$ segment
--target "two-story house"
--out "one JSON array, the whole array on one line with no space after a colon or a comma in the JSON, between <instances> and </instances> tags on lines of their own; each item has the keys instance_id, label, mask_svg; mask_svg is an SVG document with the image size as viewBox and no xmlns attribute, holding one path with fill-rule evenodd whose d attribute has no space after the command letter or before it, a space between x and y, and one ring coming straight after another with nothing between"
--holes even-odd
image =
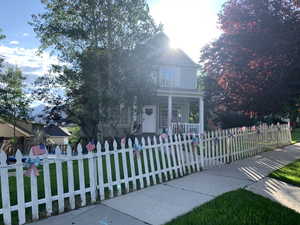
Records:
<instances>
[{"instance_id":1,"label":"two-story house","mask_svg":"<svg viewBox=\"0 0 300 225\"><path fill-rule=\"evenodd\" d=\"M182 133L197 132L203 133L204 129L204 106L202 94L197 87L197 66L190 57L185 54L182 50L170 48L170 40L164 33L160 33L154 38L157 45L162 45L156 56L157 60L156 59L158 70L158 83L157 96L153 104L144 106L143 111L141 128L143 133L182 132ZM199 122L194 124L189 123L190 105L196 103L199 110Z\"/></svg>"}]
</instances>

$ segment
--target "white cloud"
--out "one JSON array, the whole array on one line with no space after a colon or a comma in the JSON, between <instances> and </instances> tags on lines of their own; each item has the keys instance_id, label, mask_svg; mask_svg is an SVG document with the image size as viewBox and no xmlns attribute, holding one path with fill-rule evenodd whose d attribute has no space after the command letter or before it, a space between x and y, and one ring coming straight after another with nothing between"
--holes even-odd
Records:
<instances>
[{"instance_id":1,"label":"white cloud","mask_svg":"<svg viewBox=\"0 0 300 225\"><path fill-rule=\"evenodd\" d=\"M19 41L10 41L9 44L14 45L19 45Z\"/></svg>"},{"instance_id":2,"label":"white cloud","mask_svg":"<svg viewBox=\"0 0 300 225\"><path fill-rule=\"evenodd\" d=\"M54 64L60 64L60 63L57 57L53 56L51 56L48 52L44 52L40 55L37 55L37 49L35 48L29 48L13 47L9 47L2 45L0 45L0 55L4 57L5 62L9 64L16 65L22 70L23 74L27 77L27 81L31 83L37 76L41 76L45 74L49 71L51 65Z\"/></svg>"},{"instance_id":3,"label":"white cloud","mask_svg":"<svg viewBox=\"0 0 300 225\"><path fill-rule=\"evenodd\" d=\"M155 3L151 8L151 13L157 23L161 22L164 26L164 31L170 38L172 42L172 45L180 48L184 51L197 62L199 59L201 48L219 36L221 32L217 27L217 22L218 18L215 6L217 0L184 0L186 1L178 0L163 0Z\"/></svg>"},{"instance_id":4,"label":"white cloud","mask_svg":"<svg viewBox=\"0 0 300 225\"><path fill-rule=\"evenodd\" d=\"M23 33L23 37L24 35L25 37L30 35L27 33Z\"/></svg>"}]
</instances>

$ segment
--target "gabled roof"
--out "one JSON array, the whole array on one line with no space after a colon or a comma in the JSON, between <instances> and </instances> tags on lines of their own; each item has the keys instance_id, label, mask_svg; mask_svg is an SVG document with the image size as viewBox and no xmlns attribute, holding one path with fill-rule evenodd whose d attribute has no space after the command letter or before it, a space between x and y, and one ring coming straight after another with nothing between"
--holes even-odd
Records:
<instances>
[{"instance_id":1,"label":"gabled roof","mask_svg":"<svg viewBox=\"0 0 300 225\"><path fill-rule=\"evenodd\" d=\"M29 137L34 135L32 131L26 129L18 124L16 124L15 127L16 131L20 132L20 133L26 137ZM14 129L14 125L1 119L0 118L0 123L2 124L6 124L7 126L8 127L12 129Z\"/></svg>"},{"instance_id":2,"label":"gabled roof","mask_svg":"<svg viewBox=\"0 0 300 225\"><path fill-rule=\"evenodd\" d=\"M174 49L170 47L170 39L165 33L161 32L157 34L152 38L152 39L148 41L148 45L152 46L154 53L152 54L156 59L157 64L177 65L180 66L188 66L197 67L197 65L185 52L180 49Z\"/></svg>"},{"instance_id":3,"label":"gabled roof","mask_svg":"<svg viewBox=\"0 0 300 225\"><path fill-rule=\"evenodd\" d=\"M187 56L185 52L184 52L180 49L171 49L168 51L163 52L161 56L158 59L159 62L163 64L168 64L182 66L190 66L197 67L197 64L193 62L193 60L188 56Z\"/></svg>"},{"instance_id":4,"label":"gabled roof","mask_svg":"<svg viewBox=\"0 0 300 225\"><path fill-rule=\"evenodd\" d=\"M70 135L68 134L61 128L55 125L50 125L44 128L44 130L45 134L49 136L60 137L66 137Z\"/></svg>"}]
</instances>

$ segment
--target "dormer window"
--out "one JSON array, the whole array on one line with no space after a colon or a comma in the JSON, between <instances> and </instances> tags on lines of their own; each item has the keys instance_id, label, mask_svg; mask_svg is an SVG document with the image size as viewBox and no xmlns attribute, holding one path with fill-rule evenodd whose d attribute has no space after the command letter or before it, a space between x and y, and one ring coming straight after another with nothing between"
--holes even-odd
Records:
<instances>
[{"instance_id":1,"label":"dormer window","mask_svg":"<svg viewBox=\"0 0 300 225\"><path fill-rule=\"evenodd\" d=\"M160 69L160 87L165 88L179 88L180 86L180 70L178 67L172 66L162 66Z\"/></svg>"}]
</instances>

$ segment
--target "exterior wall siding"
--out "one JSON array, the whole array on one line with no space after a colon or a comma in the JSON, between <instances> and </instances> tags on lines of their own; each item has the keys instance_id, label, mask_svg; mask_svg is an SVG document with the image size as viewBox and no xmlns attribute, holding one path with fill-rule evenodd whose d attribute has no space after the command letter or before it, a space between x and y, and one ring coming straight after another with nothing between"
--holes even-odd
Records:
<instances>
[{"instance_id":1,"label":"exterior wall siding","mask_svg":"<svg viewBox=\"0 0 300 225\"><path fill-rule=\"evenodd\" d=\"M177 66L173 65L165 66L165 65L160 67L159 83L160 87L165 88L176 88L189 89L193 90L197 88L197 70L195 67L181 66Z\"/></svg>"},{"instance_id":2,"label":"exterior wall siding","mask_svg":"<svg viewBox=\"0 0 300 225\"><path fill-rule=\"evenodd\" d=\"M197 87L197 72L196 68L190 67L181 67L180 70L180 87L184 89L196 89Z\"/></svg>"}]
</instances>

